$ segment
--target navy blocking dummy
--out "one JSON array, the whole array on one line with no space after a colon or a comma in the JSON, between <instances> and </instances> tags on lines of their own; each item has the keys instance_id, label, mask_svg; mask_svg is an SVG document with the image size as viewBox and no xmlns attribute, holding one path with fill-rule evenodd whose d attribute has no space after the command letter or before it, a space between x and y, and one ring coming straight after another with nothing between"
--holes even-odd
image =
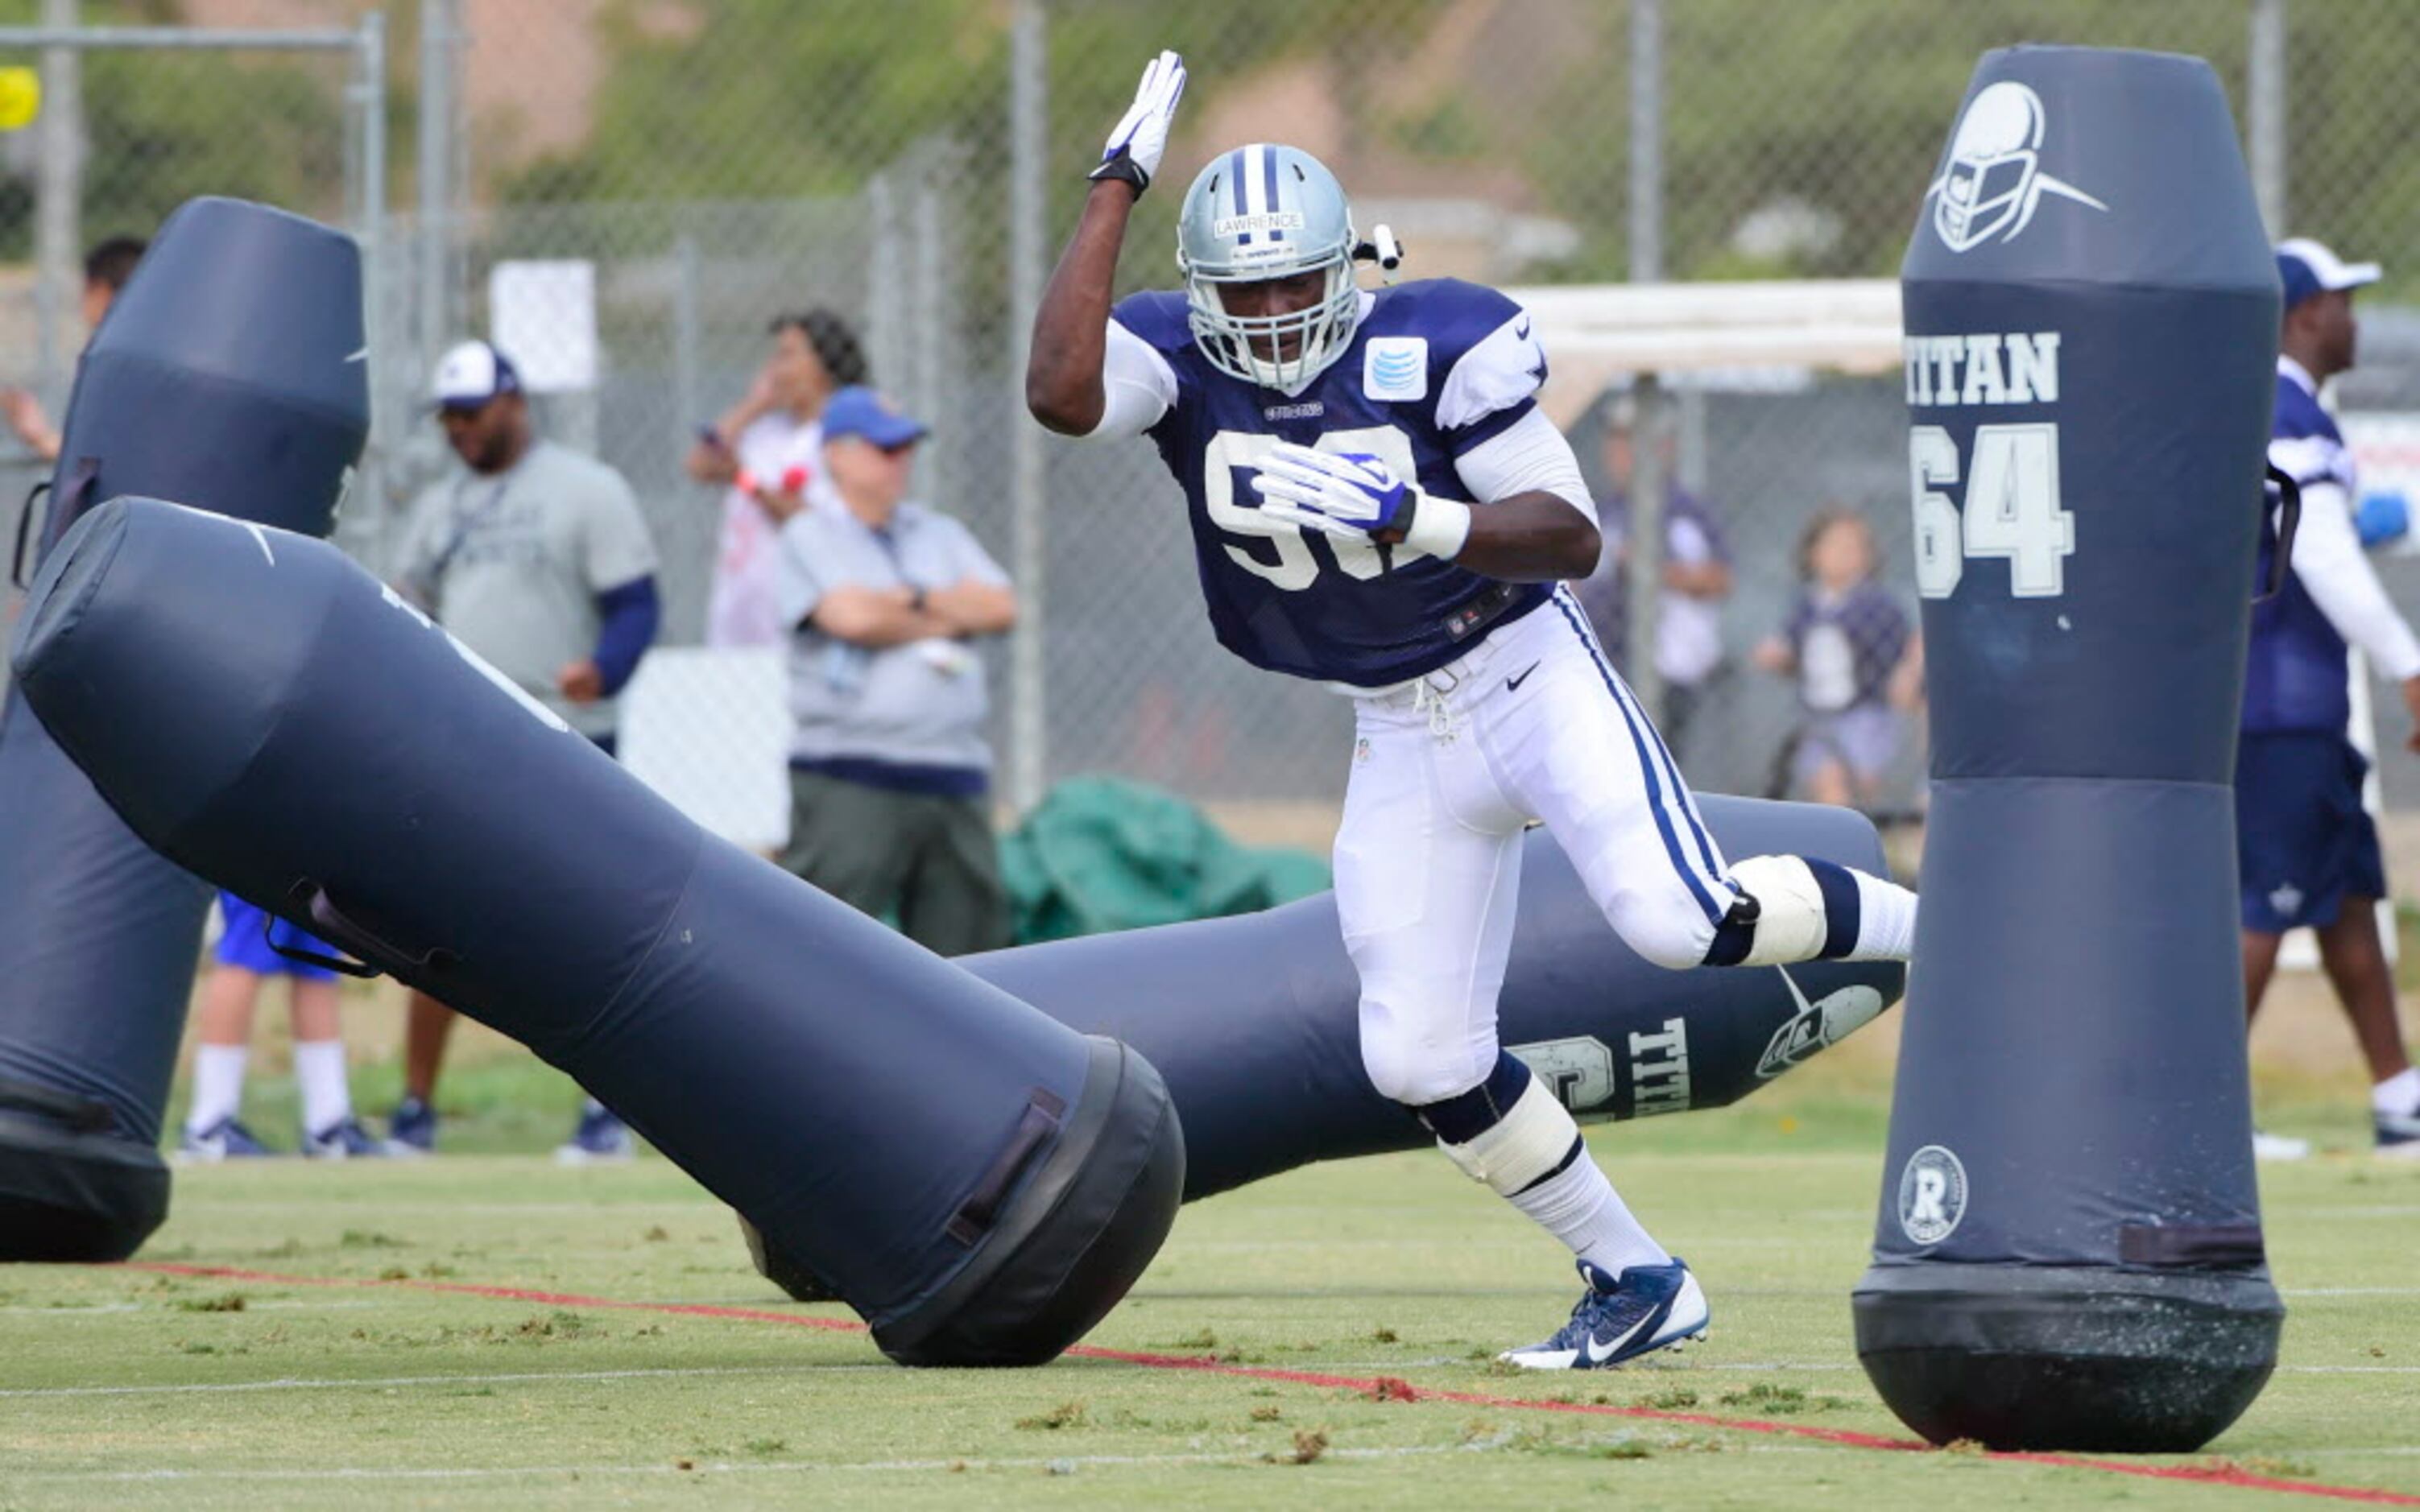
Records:
<instances>
[{"instance_id":1,"label":"navy blocking dummy","mask_svg":"<svg viewBox=\"0 0 2420 1512\"><path fill-rule=\"evenodd\" d=\"M156 854L120 822L13 689L0 712L0 1260L123 1259L165 1218L170 1179L156 1149L210 895L209 886ZM317 535L328 532L366 433L368 402L359 255L350 238L287 213L243 202L208 197L188 203L168 219L82 357L40 538L45 551L92 505L118 492L157 493L202 509Z\"/></svg>"},{"instance_id":2,"label":"navy blocking dummy","mask_svg":"<svg viewBox=\"0 0 2420 1512\"><path fill-rule=\"evenodd\" d=\"M2273 1369L2283 1310L2265 1266L2252 1161L2231 789L2279 318L2278 281L2219 81L2197 58L2091 49L2018 48L1989 54L1976 70L1902 267L1911 474L1933 741L1924 887L1872 1257L1853 1299L1859 1356L1885 1402L1926 1438L2012 1448L2187 1452L2216 1435L2250 1403Z\"/></svg>"}]
</instances>

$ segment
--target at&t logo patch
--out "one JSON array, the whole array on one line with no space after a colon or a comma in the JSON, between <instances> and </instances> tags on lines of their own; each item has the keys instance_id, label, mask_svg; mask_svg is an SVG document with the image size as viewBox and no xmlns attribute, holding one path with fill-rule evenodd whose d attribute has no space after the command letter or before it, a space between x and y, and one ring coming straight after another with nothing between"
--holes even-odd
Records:
<instances>
[{"instance_id":1,"label":"at&t logo patch","mask_svg":"<svg viewBox=\"0 0 2420 1512\"><path fill-rule=\"evenodd\" d=\"M1391 402L1417 401L1425 396L1428 363L1426 339L1421 337L1373 337L1365 347L1364 391L1369 399Z\"/></svg>"},{"instance_id":2,"label":"at&t logo patch","mask_svg":"<svg viewBox=\"0 0 2420 1512\"><path fill-rule=\"evenodd\" d=\"M1934 1245L1950 1235L1960 1223L1968 1200L1967 1176L1958 1157L1945 1146L1930 1145L1916 1150L1903 1168L1898 1194L1898 1214L1903 1231L1911 1242L1921 1246Z\"/></svg>"}]
</instances>

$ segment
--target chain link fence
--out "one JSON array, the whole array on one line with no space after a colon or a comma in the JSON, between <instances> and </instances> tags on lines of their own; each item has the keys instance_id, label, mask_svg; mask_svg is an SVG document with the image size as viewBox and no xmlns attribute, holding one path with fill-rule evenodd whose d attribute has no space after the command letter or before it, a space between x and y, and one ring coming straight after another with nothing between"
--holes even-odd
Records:
<instances>
[{"instance_id":1,"label":"chain link fence","mask_svg":"<svg viewBox=\"0 0 2420 1512\"><path fill-rule=\"evenodd\" d=\"M1216 648L1200 607L1180 495L1146 442L1086 445L1041 436L1017 399L1025 311L1079 205L1087 167L1155 49L1183 51L1192 80L1156 192L1143 199L1122 269L1121 290L1173 285L1173 189L1233 142L1282 138L1322 156L1353 192L1359 224L1389 223L1411 249L1411 272L1522 285L1893 276L1962 85L1980 51L2027 39L2162 48L2208 57L2229 90L2272 219L2390 269L2365 303L2365 367L2343 386L2347 408L2392 417L2420 405L2420 99L2403 84L2420 52L2407 0L1232 0L1216 8L1079 0L0 0L0 23L391 31L385 96L365 105L355 54L120 49L84 56L77 236L144 230L189 193L244 193L361 229L372 239L380 474L354 510L349 541L379 565L399 508L449 461L417 395L441 347L466 334L560 331L566 378L540 399L543 428L620 468L643 499L663 559L669 643L701 637L722 497L682 470L693 433L744 393L766 355L774 314L819 304L858 326L878 383L935 426L917 486L1028 580L1024 639L993 657L997 736L1017 801L1073 773L1107 771L1174 786L1255 838L1324 842L1345 778L1349 712L1332 695L1255 673ZM1708 790L1805 793L1822 766L1802 754L1814 670L1763 671L1758 647L1791 625L1808 523L1827 510L1864 517L1885 594L1911 621L1902 399L1897 380L1770 366L1673 380L1673 438L1652 458L1695 505L1667 512L1666 563L1712 559L1727 571L1653 602L1648 638L1694 641L1658 678L1692 776ZM40 127L0 141L0 375L61 399L76 336L57 286L45 328L37 235L47 185ZM1617 528L1621 375L1558 371L1546 407L1569 429ZM1921 710L1888 704L1885 768L1855 797L1886 815L1921 807ZM1626 584L1601 581L1609 640L1644 674ZM532 309L529 288L584 289L556 315ZM528 270L585 266L568 284Z\"/></svg>"}]
</instances>

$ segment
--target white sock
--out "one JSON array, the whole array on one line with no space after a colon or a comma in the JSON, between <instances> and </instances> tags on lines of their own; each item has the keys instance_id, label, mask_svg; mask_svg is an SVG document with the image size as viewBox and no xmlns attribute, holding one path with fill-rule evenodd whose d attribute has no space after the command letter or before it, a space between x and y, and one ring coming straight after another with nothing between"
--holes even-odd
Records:
<instances>
[{"instance_id":1,"label":"white sock","mask_svg":"<svg viewBox=\"0 0 2420 1512\"><path fill-rule=\"evenodd\" d=\"M2407 1067L2403 1072L2375 1085L2372 1094L2373 1108L2377 1113L2394 1116L2409 1116L2420 1113L2420 1068Z\"/></svg>"},{"instance_id":2,"label":"white sock","mask_svg":"<svg viewBox=\"0 0 2420 1512\"><path fill-rule=\"evenodd\" d=\"M1616 1276L1629 1265L1668 1265L1672 1257L1642 1227L1584 1147L1575 1160L1559 1172L1508 1198L1516 1208L1565 1242L1576 1255Z\"/></svg>"},{"instance_id":3,"label":"white sock","mask_svg":"<svg viewBox=\"0 0 2420 1512\"><path fill-rule=\"evenodd\" d=\"M1858 887L1860 921L1858 937L1847 960L1907 960L1912 953L1917 909L1917 895L1904 887L1854 869L1849 869Z\"/></svg>"},{"instance_id":4,"label":"white sock","mask_svg":"<svg viewBox=\"0 0 2420 1512\"><path fill-rule=\"evenodd\" d=\"M293 1060L302 1105L302 1121L306 1134L321 1134L351 1116L345 1047L339 1039L315 1041L297 1041L293 1046Z\"/></svg>"},{"instance_id":5,"label":"white sock","mask_svg":"<svg viewBox=\"0 0 2420 1512\"><path fill-rule=\"evenodd\" d=\"M246 1072L248 1046L202 1043L196 1047L194 1064L194 1094L186 1123L187 1130L197 1135L205 1134L224 1119L234 1118L240 1110Z\"/></svg>"}]
</instances>

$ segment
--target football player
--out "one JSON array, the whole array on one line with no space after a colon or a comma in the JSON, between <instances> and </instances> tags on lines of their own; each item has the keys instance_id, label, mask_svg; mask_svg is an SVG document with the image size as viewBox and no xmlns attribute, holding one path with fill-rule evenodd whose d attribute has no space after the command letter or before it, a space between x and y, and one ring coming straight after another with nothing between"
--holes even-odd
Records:
<instances>
[{"instance_id":1,"label":"football player","mask_svg":"<svg viewBox=\"0 0 2420 1512\"><path fill-rule=\"evenodd\" d=\"M2322 384L2354 365L2358 330L2351 304L2356 291L2381 276L2377 264L2346 264L2320 242L2293 238L2275 248L2284 298L2270 462L2299 483L2303 509L2283 590L2254 608L2235 784L2247 1011L2258 1012L2286 932L2308 926L2372 1074L2375 1149L2395 1158L2420 1159L2420 1080L2402 1041L2392 974L2376 920L2376 904L2386 892L2379 839L2361 796L2368 762L2349 741L2349 646L2361 646L2375 671L2395 682L2415 728L2406 745L2420 751L2420 643L2362 554L2354 500L2361 498L2350 451L2318 394ZM2303 1159L2310 1148L2301 1140L2257 1133L2256 1152L2265 1159ZM2264 520L2257 581L2268 582L2278 541L2274 525Z\"/></svg>"},{"instance_id":2,"label":"football player","mask_svg":"<svg viewBox=\"0 0 2420 1512\"><path fill-rule=\"evenodd\" d=\"M1902 887L1822 861L1773 856L1727 864L1658 735L1594 642L1561 579L1587 577L1601 552L1593 505L1570 446L1534 403L1547 365L1527 313L1498 292L1447 279L1361 291L1353 268L1360 243L1341 185L1311 155L1259 143L1220 154L1195 179L1180 210L1177 251L1186 288L1111 302L1112 278L1132 207L1152 182L1186 79L1181 58L1162 52L1107 144L1079 221L1038 310L1027 378L1028 407L1047 428L1075 437L1150 436L1184 491L1209 613L1220 642L1256 666L1336 686L1354 698L1358 735L1335 855L1336 892L1346 946L1360 976L1361 1055L1377 1090L1419 1117L1452 1160L1574 1249L1587 1289L1564 1329L1507 1360L1545 1369L1609 1366L1702 1333L1709 1308L1694 1276L1649 1235L1607 1182L1558 1097L1496 1041L1496 1007L1512 940L1524 827L1544 821L1621 938L1643 956L1669 967L1906 957L1916 899ZM1383 230L1366 255L1392 257Z\"/></svg>"}]
</instances>

